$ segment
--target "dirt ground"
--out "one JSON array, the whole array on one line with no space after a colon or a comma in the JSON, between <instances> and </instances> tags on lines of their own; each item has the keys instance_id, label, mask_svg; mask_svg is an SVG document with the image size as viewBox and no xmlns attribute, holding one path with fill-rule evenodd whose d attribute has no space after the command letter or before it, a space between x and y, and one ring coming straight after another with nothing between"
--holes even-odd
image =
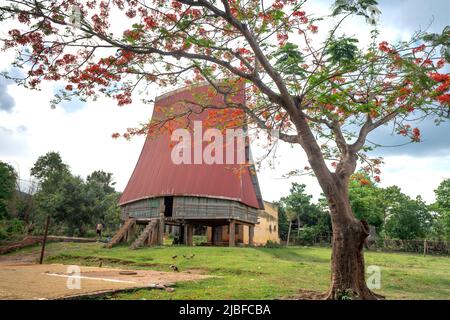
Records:
<instances>
[{"instance_id":1,"label":"dirt ground","mask_svg":"<svg viewBox=\"0 0 450 320\"><path fill-rule=\"evenodd\" d=\"M57 299L66 298L103 293L124 289L142 288L146 287L151 288L164 288L173 284L179 281L194 281L203 279L209 276L194 273L172 272L163 272L151 270L130 270L80 266L80 274L72 273L73 272L68 265L56 264L26 264L23 260L17 263L10 260L8 261L4 260L0 262L0 299L25 299L29 300L34 299ZM124 271L131 271L137 274L119 274Z\"/></svg>"}]
</instances>

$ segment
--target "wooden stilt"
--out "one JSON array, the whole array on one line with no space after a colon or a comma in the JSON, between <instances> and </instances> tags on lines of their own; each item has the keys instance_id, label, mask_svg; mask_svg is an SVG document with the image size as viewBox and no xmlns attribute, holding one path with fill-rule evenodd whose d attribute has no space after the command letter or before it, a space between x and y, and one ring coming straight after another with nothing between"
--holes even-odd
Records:
<instances>
[{"instance_id":1,"label":"wooden stilt","mask_svg":"<svg viewBox=\"0 0 450 320\"><path fill-rule=\"evenodd\" d=\"M216 233L217 231L215 226L211 226L211 244L214 245L216 244L215 237L216 239Z\"/></svg>"},{"instance_id":2,"label":"wooden stilt","mask_svg":"<svg viewBox=\"0 0 450 320\"><path fill-rule=\"evenodd\" d=\"M158 245L162 246L164 241L164 213L161 213L160 215L158 228L157 229L158 234L157 243Z\"/></svg>"},{"instance_id":3,"label":"wooden stilt","mask_svg":"<svg viewBox=\"0 0 450 320\"><path fill-rule=\"evenodd\" d=\"M184 245L188 245L188 228L189 224L185 223L183 226L183 243Z\"/></svg>"},{"instance_id":4,"label":"wooden stilt","mask_svg":"<svg viewBox=\"0 0 450 320\"><path fill-rule=\"evenodd\" d=\"M234 247L235 245L235 221L233 220L231 220L229 224L229 245L230 247Z\"/></svg>"},{"instance_id":5,"label":"wooden stilt","mask_svg":"<svg viewBox=\"0 0 450 320\"><path fill-rule=\"evenodd\" d=\"M125 239L125 243L126 242L132 241L131 240L133 236L135 225L136 224L129 224L129 227L127 228L126 235L124 241Z\"/></svg>"},{"instance_id":6,"label":"wooden stilt","mask_svg":"<svg viewBox=\"0 0 450 320\"><path fill-rule=\"evenodd\" d=\"M188 224L187 233L187 244L188 246L192 246L193 244L193 227L195 227L191 224Z\"/></svg>"},{"instance_id":7,"label":"wooden stilt","mask_svg":"<svg viewBox=\"0 0 450 320\"><path fill-rule=\"evenodd\" d=\"M252 247L254 246L254 227L255 226L251 225L249 227L249 246Z\"/></svg>"}]
</instances>

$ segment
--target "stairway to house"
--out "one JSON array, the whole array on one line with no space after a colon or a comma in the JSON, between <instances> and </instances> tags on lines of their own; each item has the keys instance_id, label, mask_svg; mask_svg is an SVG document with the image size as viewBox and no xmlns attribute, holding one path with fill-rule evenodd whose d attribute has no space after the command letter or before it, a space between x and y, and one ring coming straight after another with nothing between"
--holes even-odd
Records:
<instances>
[{"instance_id":1,"label":"stairway to house","mask_svg":"<svg viewBox=\"0 0 450 320\"><path fill-rule=\"evenodd\" d=\"M158 227L158 219L154 219L149 222L145 228L141 233L138 238L134 241L130 247L132 249L137 249L144 246L145 242L149 239L151 240L152 238L156 237L156 235Z\"/></svg>"},{"instance_id":2,"label":"stairway to house","mask_svg":"<svg viewBox=\"0 0 450 320\"><path fill-rule=\"evenodd\" d=\"M132 218L128 218L125 222L106 246L107 248L111 248L116 245L118 244L126 238L128 230L134 226L136 222L136 220Z\"/></svg>"}]
</instances>

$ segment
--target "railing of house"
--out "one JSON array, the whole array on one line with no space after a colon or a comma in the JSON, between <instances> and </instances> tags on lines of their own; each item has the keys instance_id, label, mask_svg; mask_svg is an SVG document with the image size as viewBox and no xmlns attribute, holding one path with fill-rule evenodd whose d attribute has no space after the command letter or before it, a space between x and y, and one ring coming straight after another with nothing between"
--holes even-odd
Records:
<instances>
[{"instance_id":1,"label":"railing of house","mask_svg":"<svg viewBox=\"0 0 450 320\"><path fill-rule=\"evenodd\" d=\"M247 206L236 201L222 199L198 197L188 197L174 197L172 217L182 219L232 219L239 220L251 223L257 223L258 215L258 210ZM160 206L160 198L154 198L152 199L146 199L127 204L122 207L122 220L128 217L143 218L153 218L159 216Z\"/></svg>"}]
</instances>

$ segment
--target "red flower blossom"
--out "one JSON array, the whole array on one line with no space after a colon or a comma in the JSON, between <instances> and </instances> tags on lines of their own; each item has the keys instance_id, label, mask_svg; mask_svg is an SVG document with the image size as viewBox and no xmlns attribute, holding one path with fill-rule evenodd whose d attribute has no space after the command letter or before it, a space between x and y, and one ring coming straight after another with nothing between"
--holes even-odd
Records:
<instances>
[{"instance_id":1,"label":"red flower blossom","mask_svg":"<svg viewBox=\"0 0 450 320\"><path fill-rule=\"evenodd\" d=\"M450 81L447 81L443 83L438 87L437 87L435 91L438 92L445 92L450 86Z\"/></svg>"},{"instance_id":2,"label":"red flower blossom","mask_svg":"<svg viewBox=\"0 0 450 320\"><path fill-rule=\"evenodd\" d=\"M275 9L282 9L284 6L284 4L280 2L276 1L277 2L273 3L272 7Z\"/></svg>"},{"instance_id":3,"label":"red flower blossom","mask_svg":"<svg viewBox=\"0 0 450 320\"><path fill-rule=\"evenodd\" d=\"M181 9L182 5L180 2L176 1L172 1L171 4L172 8L177 9L175 10Z\"/></svg>"},{"instance_id":4,"label":"red flower blossom","mask_svg":"<svg viewBox=\"0 0 450 320\"><path fill-rule=\"evenodd\" d=\"M447 74L434 73L430 73L429 76L432 79L437 82L445 82L449 80L450 78L450 76Z\"/></svg>"},{"instance_id":5,"label":"red flower blossom","mask_svg":"<svg viewBox=\"0 0 450 320\"><path fill-rule=\"evenodd\" d=\"M420 141L420 132L419 128L414 128L412 131L413 136L412 139L413 141L418 142Z\"/></svg>"},{"instance_id":6,"label":"red flower blossom","mask_svg":"<svg viewBox=\"0 0 450 320\"><path fill-rule=\"evenodd\" d=\"M236 51L240 54L243 55L250 54L251 52L251 51L245 48L240 48Z\"/></svg>"},{"instance_id":7,"label":"red flower blossom","mask_svg":"<svg viewBox=\"0 0 450 320\"><path fill-rule=\"evenodd\" d=\"M177 21L177 15L172 13L166 13L166 16L168 20L175 22Z\"/></svg>"},{"instance_id":8,"label":"red flower blossom","mask_svg":"<svg viewBox=\"0 0 450 320\"><path fill-rule=\"evenodd\" d=\"M145 23L147 28L153 29L153 28L157 27L157 22L152 18L154 17L148 17L144 18L144 20Z\"/></svg>"},{"instance_id":9,"label":"red flower blossom","mask_svg":"<svg viewBox=\"0 0 450 320\"><path fill-rule=\"evenodd\" d=\"M416 53L424 50L426 46L424 45L426 44L423 44L415 48L412 49L413 53Z\"/></svg>"},{"instance_id":10,"label":"red flower blossom","mask_svg":"<svg viewBox=\"0 0 450 320\"><path fill-rule=\"evenodd\" d=\"M386 41L382 41L384 42L379 43L379 50L383 51L384 52L389 52L390 50L389 45Z\"/></svg>"},{"instance_id":11,"label":"red flower blossom","mask_svg":"<svg viewBox=\"0 0 450 320\"><path fill-rule=\"evenodd\" d=\"M361 178L363 179L359 179L361 180L359 181L361 185L369 185L370 183L371 182L367 179L365 178Z\"/></svg>"},{"instance_id":12,"label":"red flower blossom","mask_svg":"<svg viewBox=\"0 0 450 320\"><path fill-rule=\"evenodd\" d=\"M432 64L432 60L428 58L429 59L425 59L423 63L424 66L431 66Z\"/></svg>"},{"instance_id":13,"label":"red flower blossom","mask_svg":"<svg viewBox=\"0 0 450 320\"><path fill-rule=\"evenodd\" d=\"M136 15L136 11L132 9L130 9L126 12L126 16L129 18L134 18Z\"/></svg>"},{"instance_id":14,"label":"red flower blossom","mask_svg":"<svg viewBox=\"0 0 450 320\"><path fill-rule=\"evenodd\" d=\"M295 17L301 17L305 16L306 13L303 11L295 11L291 14Z\"/></svg>"},{"instance_id":15,"label":"red flower blossom","mask_svg":"<svg viewBox=\"0 0 450 320\"><path fill-rule=\"evenodd\" d=\"M444 94L439 96L438 95L437 100L443 105L449 105L450 107L450 94Z\"/></svg>"},{"instance_id":16,"label":"red flower blossom","mask_svg":"<svg viewBox=\"0 0 450 320\"><path fill-rule=\"evenodd\" d=\"M317 33L318 31L318 27L314 25L309 25L308 28L312 33Z\"/></svg>"}]
</instances>

